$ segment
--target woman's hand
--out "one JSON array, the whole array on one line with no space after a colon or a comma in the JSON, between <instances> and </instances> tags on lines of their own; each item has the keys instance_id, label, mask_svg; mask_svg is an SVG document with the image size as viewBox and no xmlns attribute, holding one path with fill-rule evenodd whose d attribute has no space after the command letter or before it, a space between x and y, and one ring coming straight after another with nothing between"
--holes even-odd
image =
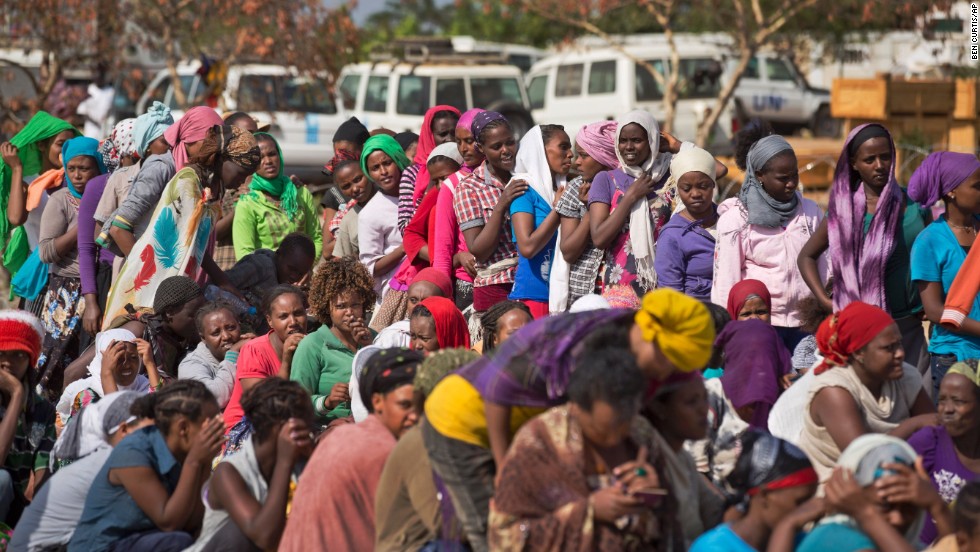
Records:
<instances>
[{"instance_id":1,"label":"woman's hand","mask_svg":"<svg viewBox=\"0 0 980 552\"><path fill-rule=\"evenodd\" d=\"M613 474L628 493L633 493L641 489L660 488L659 478L655 469L647 462L648 451L647 447L641 446L636 460L624 463L613 470Z\"/></svg>"},{"instance_id":2,"label":"woman's hand","mask_svg":"<svg viewBox=\"0 0 980 552\"><path fill-rule=\"evenodd\" d=\"M370 345L373 341L370 330L365 323L364 320L359 318L350 323L350 327L351 335L356 343L360 346Z\"/></svg>"},{"instance_id":3,"label":"woman's hand","mask_svg":"<svg viewBox=\"0 0 980 552\"><path fill-rule=\"evenodd\" d=\"M283 357L282 362L285 364L289 363L289 365L300 342L305 336L305 334L290 334L283 344Z\"/></svg>"},{"instance_id":4,"label":"woman's hand","mask_svg":"<svg viewBox=\"0 0 980 552\"><path fill-rule=\"evenodd\" d=\"M915 468L899 463L884 464L881 468L894 472L894 474L881 477L874 484L880 498L887 503L910 503L922 509L929 509L943 500L936 490L929 478L922 465L922 458L916 458Z\"/></svg>"},{"instance_id":5,"label":"woman's hand","mask_svg":"<svg viewBox=\"0 0 980 552\"><path fill-rule=\"evenodd\" d=\"M86 301L85 308L82 319L83 329L94 338L100 330L102 319L102 312L98 304L97 297L91 293L85 296Z\"/></svg>"},{"instance_id":6,"label":"woman's hand","mask_svg":"<svg viewBox=\"0 0 980 552\"><path fill-rule=\"evenodd\" d=\"M591 182L584 182L580 187L578 193L578 198L580 202L584 205L588 206L588 199L589 191L591 187Z\"/></svg>"},{"instance_id":7,"label":"woman's hand","mask_svg":"<svg viewBox=\"0 0 980 552\"><path fill-rule=\"evenodd\" d=\"M459 266L463 268L470 277L475 277L477 273L476 264L476 257L467 251L460 251L454 255L453 260L454 266Z\"/></svg>"},{"instance_id":8,"label":"woman's hand","mask_svg":"<svg viewBox=\"0 0 980 552\"><path fill-rule=\"evenodd\" d=\"M126 351L126 342L113 340L103 353L101 361L101 376L110 378L114 380L113 370L125 361Z\"/></svg>"},{"instance_id":9,"label":"woman's hand","mask_svg":"<svg viewBox=\"0 0 980 552\"><path fill-rule=\"evenodd\" d=\"M509 208L510 204L517 198L523 196L525 192L530 188L527 182L523 180L513 180L506 185L502 194L498 202L498 208Z\"/></svg>"},{"instance_id":10,"label":"woman's hand","mask_svg":"<svg viewBox=\"0 0 980 552\"><path fill-rule=\"evenodd\" d=\"M565 192L566 188L565 186L560 186L555 192L554 199L552 205L553 210L556 209L561 199Z\"/></svg>"},{"instance_id":11,"label":"woman's hand","mask_svg":"<svg viewBox=\"0 0 980 552\"><path fill-rule=\"evenodd\" d=\"M851 471L841 467L836 467L833 472L825 487L826 504L832 509L853 517L857 518L863 513L875 507L865 496L862 489L857 483Z\"/></svg>"},{"instance_id":12,"label":"woman's hand","mask_svg":"<svg viewBox=\"0 0 980 552\"><path fill-rule=\"evenodd\" d=\"M211 462L220 452L221 448L225 441L224 432L224 423L221 414L204 421L200 430L191 446L186 459L189 463L195 461L199 463L204 467L210 468Z\"/></svg>"},{"instance_id":13,"label":"woman's hand","mask_svg":"<svg viewBox=\"0 0 980 552\"><path fill-rule=\"evenodd\" d=\"M337 383L332 388L326 400L326 407L328 411L336 408L342 404L350 401L349 388L348 383Z\"/></svg>"},{"instance_id":14,"label":"woman's hand","mask_svg":"<svg viewBox=\"0 0 980 552\"><path fill-rule=\"evenodd\" d=\"M642 199L645 199L653 190L655 183L650 175L645 173L634 181L627 191L624 198L627 203L627 207L632 206L632 204Z\"/></svg>"},{"instance_id":15,"label":"woman's hand","mask_svg":"<svg viewBox=\"0 0 980 552\"><path fill-rule=\"evenodd\" d=\"M137 350L143 364L147 369L151 368L156 368L155 361L153 356L152 347L148 341L141 339L136 339Z\"/></svg>"},{"instance_id":16,"label":"woman's hand","mask_svg":"<svg viewBox=\"0 0 980 552\"><path fill-rule=\"evenodd\" d=\"M15 169L22 168L22 164L18 154L18 148L9 141L0 144L0 156L3 160L12 170Z\"/></svg>"},{"instance_id":17,"label":"woman's hand","mask_svg":"<svg viewBox=\"0 0 980 552\"><path fill-rule=\"evenodd\" d=\"M611 524L623 516L644 512L644 502L639 498L625 493L622 487L618 484L594 492L590 494L595 520Z\"/></svg>"},{"instance_id":18,"label":"woman's hand","mask_svg":"<svg viewBox=\"0 0 980 552\"><path fill-rule=\"evenodd\" d=\"M24 385L10 372L0 368L0 391L5 395L11 399L8 408L16 408L10 411L19 411L22 405L15 404L15 397L18 402L24 398Z\"/></svg>"},{"instance_id":19,"label":"woman's hand","mask_svg":"<svg viewBox=\"0 0 980 552\"><path fill-rule=\"evenodd\" d=\"M668 133L660 131L659 152L663 153L667 152L675 154L680 152L682 142L672 135Z\"/></svg>"},{"instance_id":20,"label":"woman's hand","mask_svg":"<svg viewBox=\"0 0 980 552\"><path fill-rule=\"evenodd\" d=\"M302 420L294 418L290 418L287 422L282 425L278 437L277 450L278 460L294 464L300 457L307 457L312 453L313 445L312 433L308 425Z\"/></svg>"},{"instance_id":21,"label":"woman's hand","mask_svg":"<svg viewBox=\"0 0 980 552\"><path fill-rule=\"evenodd\" d=\"M240 352L243 346L249 341L255 338L255 334L251 333L247 333L241 335L238 341L231 346L230 351L235 352Z\"/></svg>"}]
</instances>

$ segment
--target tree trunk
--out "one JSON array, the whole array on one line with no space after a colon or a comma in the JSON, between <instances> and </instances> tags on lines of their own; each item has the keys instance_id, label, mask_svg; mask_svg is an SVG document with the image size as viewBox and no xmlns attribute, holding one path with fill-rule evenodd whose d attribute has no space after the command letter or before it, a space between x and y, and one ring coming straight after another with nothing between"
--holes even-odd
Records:
<instances>
[{"instance_id":1,"label":"tree trunk","mask_svg":"<svg viewBox=\"0 0 980 552\"><path fill-rule=\"evenodd\" d=\"M697 145L703 148L707 146L713 129L731 98L751 60L756 54L758 47L756 43L752 42L740 46L739 62L722 91L719 95L712 110L699 126L696 139Z\"/></svg>"},{"instance_id":2,"label":"tree trunk","mask_svg":"<svg viewBox=\"0 0 980 552\"><path fill-rule=\"evenodd\" d=\"M664 112L663 131L669 133L673 133L677 101L678 101L677 86L679 82L679 70L680 58L673 32L669 24L669 20L660 24L664 27L664 34L670 50L670 67L669 74L664 88L663 105Z\"/></svg>"},{"instance_id":3,"label":"tree trunk","mask_svg":"<svg viewBox=\"0 0 980 552\"><path fill-rule=\"evenodd\" d=\"M173 88L174 94L174 99L178 108L182 110L187 107L187 99L182 88L181 80L177 70L179 60L177 54L171 27L165 23L162 27L162 39L164 46L166 57L166 64Z\"/></svg>"}]
</instances>

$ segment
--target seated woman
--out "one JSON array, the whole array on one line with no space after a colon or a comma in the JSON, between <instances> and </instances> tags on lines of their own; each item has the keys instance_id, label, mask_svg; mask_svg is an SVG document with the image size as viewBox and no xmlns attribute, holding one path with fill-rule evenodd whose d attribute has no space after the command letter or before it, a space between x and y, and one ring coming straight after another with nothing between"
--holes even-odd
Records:
<instances>
[{"instance_id":1,"label":"seated woman","mask_svg":"<svg viewBox=\"0 0 980 552\"><path fill-rule=\"evenodd\" d=\"M804 335L799 329L798 302L812 293L798 270L793 270L801 251L816 230L823 215L816 203L803 197L798 190L799 182L798 160L792 147L783 137L775 134L767 124L755 121L737 134L736 144L736 163L745 173L745 179L738 196L724 201L719 207L717 248L711 298L716 304L724 304L735 284L746 279L756 279L764 283L772 295L771 318L788 349L792 350ZM817 273L826 275L826 265L822 262Z\"/></svg>"},{"instance_id":2,"label":"seated woman","mask_svg":"<svg viewBox=\"0 0 980 552\"><path fill-rule=\"evenodd\" d=\"M401 436L387 460L379 482L375 500L376 552L391 552L424 549L427 543L437 542L443 546L451 542L460 547L462 532L451 513L451 504L436 482L420 431L414 426ZM419 367L413 381L415 413L421 413L426 398L441 379L462 366L479 358L477 353L463 349L443 349L426 357Z\"/></svg>"},{"instance_id":3,"label":"seated woman","mask_svg":"<svg viewBox=\"0 0 980 552\"><path fill-rule=\"evenodd\" d=\"M934 513L941 526L940 535L952 533L952 520L948 508L939 495L916 470L916 453L905 441L888 435L870 434L857 438L845 449L826 487L825 507L812 503L805 504L791 515L784 518L770 540L769 550L776 552L788 551L809 552L832 550L836 552L879 551L909 552L919 549L917 542L926 512ZM800 540L796 534L801 528L820 518L820 522ZM838 514L821 518L825 511Z\"/></svg>"},{"instance_id":4,"label":"seated woman","mask_svg":"<svg viewBox=\"0 0 980 552\"><path fill-rule=\"evenodd\" d=\"M237 374L228 404L224 411L226 430L230 432L242 420L243 412L241 401L243 394L265 378L274 377L289 379L296 356L298 345L305 336L307 329L307 306L305 293L293 286L278 286L267 294L264 300L262 311L270 328L267 334L251 340L242 347L239 354ZM237 434L239 443L249 429L243 426Z\"/></svg>"},{"instance_id":5,"label":"seated woman","mask_svg":"<svg viewBox=\"0 0 980 552\"><path fill-rule=\"evenodd\" d=\"M301 233L292 233L283 238L278 248L274 251L267 249L259 249L245 256L225 272L229 280L243 294L250 304L256 307L261 306L261 301L270 290L278 285L306 286L310 273L316 259L313 240Z\"/></svg>"},{"instance_id":6,"label":"seated woman","mask_svg":"<svg viewBox=\"0 0 980 552\"><path fill-rule=\"evenodd\" d=\"M946 536L941 539L933 546L928 548L926 552L977 552L980 548L980 480L975 480L965 484L956 498L953 508L953 520L955 533Z\"/></svg>"},{"instance_id":7,"label":"seated woman","mask_svg":"<svg viewBox=\"0 0 980 552\"><path fill-rule=\"evenodd\" d=\"M374 345L381 348L398 347L410 347L411 337L409 315L422 300L435 296L453 299L453 287L449 276L434 268L430 267L419 271L415 276L408 290L408 308L406 319L394 323L380 331L374 341Z\"/></svg>"},{"instance_id":8,"label":"seated woman","mask_svg":"<svg viewBox=\"0 0 980 552\"><path fill-rule=\"evenodd\" d=\"M215 550L276 550L285 525L288 502L302 463L313 451L312 433L313 414L307 393L297 383L277 378L266 378L245 393L243 401L244 414L252 424L253 432L237 453L226 458L217 465L204 491L205 514L200 535L188 552Z\"/></svg>"},{"instance_id":9,"label":"seated woman","mask_svg":"<svg viewBox=\"0 0 980 552\"><path fill-rule=\"evenodd\" d=\"M520 329L533 321L533 316L527 305L521 302L507 300L496 304L487 310L480 319L480 334L483 339L474 344L474 350L485 355L490 353Z\"/></svg>"},{"instance_id":10,"label":"seated woman","mask_svg":"<svg viewBox=\"0 0 980 552\"><path fill-rule=\"evenodd\" d=\"M682 529L686 547L708 529L716 526L722 519L725 499L719 491L713 488L697 469L693 459L683 448L685 441L703 439L707 433L708 423L707 394L700 372L676 372L662 382L656 382L652 396L645 405L644 414L655 428L654 440L665 464L664 478L672 496L677 497L677 517Z\"/></svg>"},{"instance_id":11,"label":"seated woman","mask_svg":"<svg viewBox=\"0 0 980 552\"><path fill-rule=\"evenodd\" d=\"M39 388L46 390L51 389L56 393L63 386L63 373L68 359L76 357L81 350L82 316L85 309L85 300L81 293L77 242L78 232L78 211L82 195L89 180L106 172L96 139L80 137L64 142L62 156L65 167L64 187L52 193L45 209L40 228L38 250L39 259L48 265L49 277L47 292L42 301L41 319L45 329L44 343L37 370ZM88 336L84 341L90 340L93 336Z\"/></svg>"},{"instance_id":12,"label":"seated woman","mask_svg":"<svg viewBox=\"0 0 980 552\"><path fill-rule=\"evenodd\" d=\"M975 300L975 294L967 298L966 307L952 316L944 316L946 303L955 278L964 269L966 274L973 274L973 270L966 264L968 251L975 243L980 222L980 203L973 198L980 181L980 159L968 153L934 152L926 158L911 177L908 193L922 208L930 208L941 199L945 213L919 234L911 250L911 278L917 285L926 317L931 324L931 335L928 346L933 385L933 397L938 396L938 388L948 368L958 361L980 360L980 302Z\"/></svg>"},{"instance_id":13,"label":"seated woman","mask_svg":"<svg viewBox=\"0 0 980 552\"><path fill-rule=\"evenodd\" d=\"M552 279L549 300L557 312L566 310L581 297L595 293L597 280L604 252L592 245L588 207L588 194L594 178L600 173L608 171L620 166L616 154L616 135L617 123L613 121L602 121L583 126L576 135L574 165L577 176L570 181L555 208L560 217L559 238L559 248L568 267L567 281L564 286Z\"/></svg>"},{"instance_id":14,"label":"seated woman","mask_svg":"<svg viewBox=\"0 0 980 552\"><path fill-rule=\"evenodd\" d=\"M40 322L36 317L22 310L0 310L0 329L4 338L0 348L0 520L10 526L14 526L30 495L46 479L50 452L55 441L56 431L55 425L56 413L49 403L37 394L31 384L30 367L35 364L40 353L44 332Z\"/></svg>"},{"instance_id":15,"label":"seated woman","mask_svg":"<svg viewBox=\"0 0 980 552\"><path fill-rule=\"evenodd\" d=\"M817 475L806 455L798 448L790 443L771 436L762 431L750 431L741 440L742 451L732 472L728 478L729 485L736 493L735 498L742 517L711 529L696 540L691 548L690 552L711 552L721 550L732 552L753 552L766 549L770 537L780 521L815 494L818 482Z\"/></svg>"},{"instance_id":16,"label":"seated woman","mask_svg":"<svg viewBox=\"0 0 980 552\"><path fill-rule=\"evenodd\" d=\"M385 462L399 438L417 422L418 417L413 405L413 381L423 355L405 349L383 349L371 357L361 379L360 395L372 415L362 422L342 425L328 434L316 448L307 465L292 502L292 510L278 549L284 552L308 552L312 550L372 550L375 542L374 508L378 485Z\"/></svg>"},{"instance_id":17,"label":"seated woman","mask_svg":"<svg viewBox=\"0 0 980 552\"><path fill-rule=\"evenodd\" d=\"M241 196L235 205L232 233L236 260L241 261L243 257L259 249L277 250L286 236L294 232L300 232L310 237L315 245L315 258L319 257L322 244L322 238L314 199L306 186L298 186L284 173L281 147L269 133L259 132L254 134L260 153L260 161L249 185L249 192Z\"/></svg>"},{"instance_id":18,"label":"seated woman","mask_svg":"<svg viewBox=\"0 0 980 552\"><path fill-rule=\"evenodd\" d=\"M201 519L200 492L213 459L218 453L224 440L219 410L214 398L202 383L194 381L178 381L140 399L138 409L154 420L154 425L136 431L114 448L89 490L81 518L68 546L69 551L112 550L132 550L162 552L183 550L194 542L191 536L199 526Z\"/></svg>"},{"instance_id":19,"label":"seated woman","mask_svg":"<svg viewBox=\"0 0 980 552\"><path fill-rule=\"evenodd\" d=\"M713 202L716 180L716 162L712 155L703 149L694 147L685 150L673 156L670 165L671 180L684 207L670 218L660 231L660 236L657 245L658 254L654 262L658 287L670 287L702 300L709 300L713 274L716 226L718 218L717 207Z\"/></svg>"},{"instance_id":20,"label":"seated woman","mask_svg":"<svg viewBox=\"0 0 980 552\"><path fill-rule=\"evenodd\" d=\"M649 293L641 311L605 310L555 315L533 322L509 338L495 353L465 367L440 382L426 402L422 431L434 469L445 483L471 544L479 548L485 539L488 502L493 493L494 466L501 464L514 432L543 409L565 403L568 378L576 366L576 360L584 351L601 346L615 346L632 351L641 370L651 379L665 379L673 370L692 371L702 368L710 356L714 328L706 308L699 302L668 288Z\"/></svg>"},{"instance_id":21,"label":"seated woman","mask_svg":"<svg viewBox=\"0 0 980 552\"><path fill-rule=\"evenodd\" d=\"M61 423L65 424L84 407L91 403L97 402L104 397L117 391L134 391L140 394L145 394L158 387L161 382L155 366L146 366L147 376L140 373L140 355L137 348L137 338L129 331L124 328L97 333L95 345L96 354L88 369L89 377L74 382L65 389L57 405L57 409Z\"/></svg>"},{"instance_id":22,"label":"seated woman","mask_svg":"<svg viewBox=\"0 0 980 552\"><path fill-rule=\"evenodd\" d=\"M310 293L310 309L323 325L300 342L297 348L289 378L300 383L311 395L317 422L326 425L338 419L351 416L348 382L350 378L354 356L358 349L372 343L376 334L367 327L370 308L375 304L374 280L364 265L352 258L345 258L325 263L313 277Z\"/></svg>"},{"instance_id":23,"label":"seated woman","mask_svg":"<svg viewBox=\"0 0 980 552\"><path fill-rule=\"evenodd\" d=\"M490 509L488 542L494 550L626 550L655 549L657 539L670 539L673 519L660 519L657 511L665 485L647 458L661 454L649 425L639 414L646 380L629 352L611 348L603 348L583 354L568 382L569 404L555 407L532 420L520 429L498 472L497 486Z\"/></svg>"},{"instance_id":24,"label":"seated woman","mask_svg":"<svg viewBox=\"0 0 980 552\"><path fill-rule=\"evenodd\" d=\"M469 348L469 331L465 320L453 300L434 296L421 301L412 311L410 319L410 328L412 349L424 354L429 354L442 349Z\"/></svg>"},{"instance_id":25,"label":"seated woman","mask_svg":"<svg viewBox=\"0 0 980 552\"><path fill-rule=\"evenodd\" d=\"M103 467L111 452L125 437L153 422L131 412L131 407L141 395L130 391L122 391L84 408L64 430L51 454L59 463L71 463L57 471L35 495L17 524L15 533L7 547L9 552L23 552L54 549L67 545L81 517L86 498L97 475Z\"/></svg>"},{"instance_id":26,"label":"seated woman","mask_svg":"<svg viewBox=\"0 0 980 552\"><path fill-rule=\"evenodd\" d=\"M957 363L950 368L940 385L937 403L942 425L924 427L910 437L907 441L923 460L923 468L928 474L943 500L948 504L953 503L965 484L980 477L980 383L976 369L964 363ZM929 544L937 538L935 521L929 515L920 538L922 543Z\"/></svg>"},{"instance_id":27,"label":"seated woman","mask_svg":"<svg viewBox=\"0 0 980 552\"><path fill-rule=\"evenodd\" d=\"M784 388L788 386L787 375L791 373L791 356L771 324L755 319L730 322L716 339L716 344L722 348L724 356L724 371L719 380L726 398L731 402L740 418L755 428L766 430L770 411Z\"/></svg>"},{"instance_id":28,"label":"seated woman","mask_svg":"<svg viewBox=\"0 0 980 552\"><path fill-rule=\"evenodd\" d=\"M514 181L524 181L530 188L510 204L510 214L512 231L519 254L513 289L507 298L524 302L531 310L533 316L537 319L548 315L550 311L549 303L551 270L561 271L563 280L568 267L563 258L555 255L556 240L560 217L555 208L563 193L573 156L571 141L568 135L560 125L537 125L522 137L516 158Z\"/></svg>"},{"instance_id":29,"label":"seated woman","mask_svg":"<svg viewBox=\"0 0 980 552\"><path fill-rule=\"evenodd\" d=\"M342 258L348 256L359 257L359 242L358 237L359 213L375 196L377 189L376 184L364 174L357 159L347 159L339 162L335 165L333 176L336 187L342 194L352 199L347 204L345 209L339 212L329 224L329 228L335 227L336 238L330 257Z\"/></svg>"},{"instance_id":30,"label":"seated woman","mask_svg":"<svg viewBox=\"0 0 980 552\"><path fill-rule=\"evenodd\" d=\"M237 363L241 349L254 335L241 333L241 328L237 318L229 306L222 303L212 302L203 306L196 314L195 321L201 341L196 348L183 359L178 368L178 378L201 381L212 393L222 410L228 403L236 381Z\"/></svg>"},{"instance_id":31,"label":"seated woman","mask_svg":"<svg viewBox=\"0 0 980 552\"><path fill-rule=\"evenodd\" d=\"M922 386L921 376L915 368L903 363L904 355L900 331L890 316L881 309L861 302L854 302L823 322L817 334L818 345L824 358L822 364L814 369L815 376L809 390L803 412L803 430L800 437L800 447L808 454L823 483L827 480L842 451L859 436L870 433L884 433L905 439L923 426L935 424L935 411Z\"/></svg>"}]
</instances>

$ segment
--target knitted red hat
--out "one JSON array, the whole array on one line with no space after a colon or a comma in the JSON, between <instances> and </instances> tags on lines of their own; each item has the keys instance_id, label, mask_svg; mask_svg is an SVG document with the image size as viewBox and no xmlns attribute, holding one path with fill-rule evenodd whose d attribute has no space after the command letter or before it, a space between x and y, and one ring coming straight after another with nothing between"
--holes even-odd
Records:
<instances>
[{"instance_id":1,"label":"knitted red hat","mask_svg":"<svg viewBox=\"0 0 980 552\"><path fill-rule=\"evenodd\" d=\"M6 309L8 310L0 310L0 350L6 351L17 350L29 353L31 366L36 364L40 353L44 332L40 320L35 316L25 311Z\"/></svg>"}]
</instances>

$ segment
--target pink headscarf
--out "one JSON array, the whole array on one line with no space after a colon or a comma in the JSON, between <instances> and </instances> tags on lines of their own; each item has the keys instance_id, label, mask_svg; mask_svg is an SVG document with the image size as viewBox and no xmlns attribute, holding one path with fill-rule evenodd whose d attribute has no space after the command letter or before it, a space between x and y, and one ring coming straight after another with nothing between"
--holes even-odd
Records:
<instances>
[{"instance_id":1,"label":"pink headscarf","mask_svg":"<svg viewBox=\"0 0 980 552\"><path fill-rule=\"evenodd\" d=\"M223 121L214 109L206 106L197 106L188 110L175 124L171 126L163 133L167 143L171 145L176 167L178 171L188 164L189 160L185 145L188 142L193 143L204 139L209 129L216 125L222 125Z\"/></svg>"},{"instance_id":2,"label":"pink headscarf","mask_svg":"<svg viewBox=\"0 0 980 552\"><path fill-rule=\"evenodd\" d=\"M616 137L617 123L613 121L600 121L582 127L576 137L576 145L582 149L590 156L608 169L615 169L619 167L619 162L616 152Z\"/></svg>"},{"instance_id":3,"label":"pink headscarf","mask_svg":"<svg viewBox=\"0 0 980 552\"><path fill-rule=\"evenodd\" d=\"M429 184L430 177L427 165L428 158L433 149L436 147L434 135L431 127L436 114L443 111L449 111L459 116L460 112L454 107L447 105L438 105L427 110L420 131L419 140L414 162L421 165L415 183L412 206L414 211L422 197Z\"/></svg>"},{"instance_id":4,"label":"pink headscarf","mask_svg":"<svg viewBox=\"0 0 980 552\"><path fill-rule=\"evenodd\" d=\"M463 112L457 124L456 128L464 128L470 131L472 124L473 120L476 115L487 110L480 108L474 108Z\"/></svg>"}]
</instances>

